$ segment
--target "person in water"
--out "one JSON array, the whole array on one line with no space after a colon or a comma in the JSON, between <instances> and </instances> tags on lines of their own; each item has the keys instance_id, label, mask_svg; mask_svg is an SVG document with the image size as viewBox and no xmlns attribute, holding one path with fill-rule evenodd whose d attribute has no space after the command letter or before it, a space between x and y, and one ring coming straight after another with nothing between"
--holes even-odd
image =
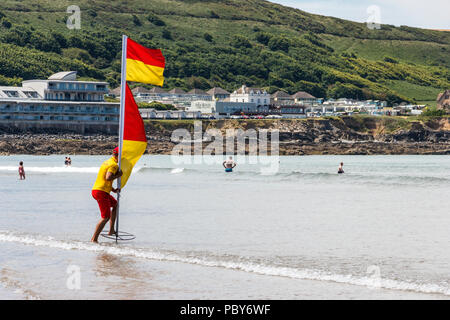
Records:
<instances>
[{"instance_id":1,"label":"person in water","mask_svg":"<svg viewBox=\"0 0 450 320\"><path fill-rule=\"evenodd\" d=\"M24 162L20 161L18 170L19 174L20 181L21 180L25 180L25 173L23 165L23 163Z\"/></svg>"},{"instance_id":2,"label":"person in water","mask_svg":"<svg viewBox=\"0 0 450 320\"><path fill-rule=\"evenodd\" d=\"M65 157L65 162L64 162L67 167L69 164L69 162L68 157Z\"/></svg>"},{"instance_id":3,"label":"person in water","mask_svg":"<svg viewBox=\"0 0 450 320\"><path fill-rule=\"evenodd\" d=\"M344 164L342 161L338 169L338 174L344 174L343 166Z\"/></svg>"},{"instance_id":4,"label":"person in water","mask_svg":"<svg viewBox=\"0 0 450 320\"><path fill-rule=\"evenodd\" d=\"M68 157L68 166L71 166L72 162L71 163L71 159L72 158Z\"/></svg>"},{"instance_id":5,"label":"person in water","mask_svg":"<svg viewBox=\"0 0 450 320\"><path fill-rule=\"evenodd\" d=\"M121 189L115 189L112 185L114 180L122 176L122 172L118 166L118 148L115 148L112 157L104 162L101 166L96 180L92 190L92 195L95 200L97 200L101 214L101 218L96 227L95 232L91 240L92 242L96 243L98 242L98 238L106 223L110 220L110 229L108 235L115 235L114 225L116 219L117 201L114 197L110 195L110 192L119 193Z\"/></svg>"},{"instance_id":6,"label":"person in water","mask_svg":"<svg viewBox=\"0 0 450 320\"><path fill-rule=\"evenodd\" d=\"M237 165L233 160L231 156L230 156L228 160L224 161L223 164L224 167L226 172L233 172L233 170L236 166Z\"/></svg>"}]
</instances>

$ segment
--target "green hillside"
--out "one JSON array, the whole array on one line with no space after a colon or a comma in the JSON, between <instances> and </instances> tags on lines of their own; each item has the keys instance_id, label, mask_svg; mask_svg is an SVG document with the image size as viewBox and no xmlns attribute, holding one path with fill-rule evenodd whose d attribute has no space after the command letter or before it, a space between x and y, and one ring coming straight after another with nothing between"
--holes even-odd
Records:
<instances>
[{"instance_id":1,"label":"green hillside","mask_svg":"<svg viewBox=\"0 0 450 320\"><path fill-rule=\"evenodd\" d=\"M66 27L67 9L74 2L62 0L1 0L0 5L0 84L17 84L23 79L42 78L60 70L78 70L81 77L109 81L114 88L120 81L120 67L121 35L125 33L146 46L161 48L167 60L166 77L166 88L180 87L186 90L194 88L207 89L214 86L220 86L230 91L243 84L265 87L271 92L281 89L291 93L304 89L318 97L338 98L343 97L387 100L391 103L405 101L432 101L436 99L436 93L450 87L450 32L443 32L385 25L379 30L369 30L364 24L315 15L261 0L183 0L77 0L81 10L81 30L71 30Z\"/></svg>"}]
</instances>

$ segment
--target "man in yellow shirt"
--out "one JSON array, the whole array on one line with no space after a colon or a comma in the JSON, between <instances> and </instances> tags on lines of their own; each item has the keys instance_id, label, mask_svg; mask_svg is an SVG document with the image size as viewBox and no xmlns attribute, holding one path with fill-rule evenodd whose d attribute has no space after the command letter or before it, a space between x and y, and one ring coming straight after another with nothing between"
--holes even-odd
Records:
<instances>
[{"instance_id":1,"label":"man in yellow shirt","mask_svg":"<svg viewBox=\"0 0 450 320\"><path fill-rule=\"evenodd\" d=\"M92 242L96 243L98 242L98 238L106 223L110 220L110 228L109 235L115 235L114 225L116 219L117 201L114 197L110 195L110 191L117 193L121 190L113 188L112 184L114 180L122 176L122 171L118 169L118 148L115 148L112 157L103 163L100 169L95 183L92 190L92 195L95 200L97 200L100 210L102 219L99 222L96 227L95 232L91 240Z\"/></svg>"}]
</instances>

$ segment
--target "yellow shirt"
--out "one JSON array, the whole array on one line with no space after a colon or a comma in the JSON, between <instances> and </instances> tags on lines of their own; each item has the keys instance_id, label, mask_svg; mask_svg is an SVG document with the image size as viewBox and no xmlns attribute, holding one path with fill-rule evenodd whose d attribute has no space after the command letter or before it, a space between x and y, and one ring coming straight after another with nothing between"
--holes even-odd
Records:
<instances>
[{"instance_id":1,"label":"yellow shirt","mask_svg":"<svg viewBox=\"0 0 450 320\"><path fill-rule=\"evenodd\" d=\"M92 190L98 190L103 191L109 194L112 190L112 185L113 181L108 181L106 180L106 176L107 172L110 172L114 174L118 171L118 164L115 158L111 156L111 158L105 161L100 168L97 178Z\"/></svg>"}]
</instances>

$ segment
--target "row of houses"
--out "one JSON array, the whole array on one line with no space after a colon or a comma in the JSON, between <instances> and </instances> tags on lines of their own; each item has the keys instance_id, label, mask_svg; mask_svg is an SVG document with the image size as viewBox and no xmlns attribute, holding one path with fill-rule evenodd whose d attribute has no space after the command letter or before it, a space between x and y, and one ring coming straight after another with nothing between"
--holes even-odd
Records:
<instances>
[{"instance_id":1,"label":"row of houses","mask_svg":"<svg viewBox=\"0 0 450 320\"><path fill-rule=\"evenodd\" d=\"M23 81L21 86L0 86L0 126L5 127L40 128L64 128L84 132L88 130L95 132L117 132L119 117L119 103L106 102L104 97L108 92L108 82L79 81L75 71L57 73L44 80L33 80ZM151 109L141 109L144 119L182 119L219 118L233 116L272 116L294 118L308 116L358 113L395 115L408 114L419 114L425 106L409 105L405 104L389 109L386 102L374 100L360 101L348 99L326 100L318 99L305 92L299 92L293 95L280 91L271 95L263 89L243 86L230 93L220 88L213 88L207 92L195 89L189 92L176 89L167 92L159 88L149 89L152 98L148 98L146 90L135 88L133 93L146 101L159 101L162 97L184 99L187 104L174 111L159 111ZM450 111L450 89L438 95L438 108Z\"/></svg>"}]
</instances>

